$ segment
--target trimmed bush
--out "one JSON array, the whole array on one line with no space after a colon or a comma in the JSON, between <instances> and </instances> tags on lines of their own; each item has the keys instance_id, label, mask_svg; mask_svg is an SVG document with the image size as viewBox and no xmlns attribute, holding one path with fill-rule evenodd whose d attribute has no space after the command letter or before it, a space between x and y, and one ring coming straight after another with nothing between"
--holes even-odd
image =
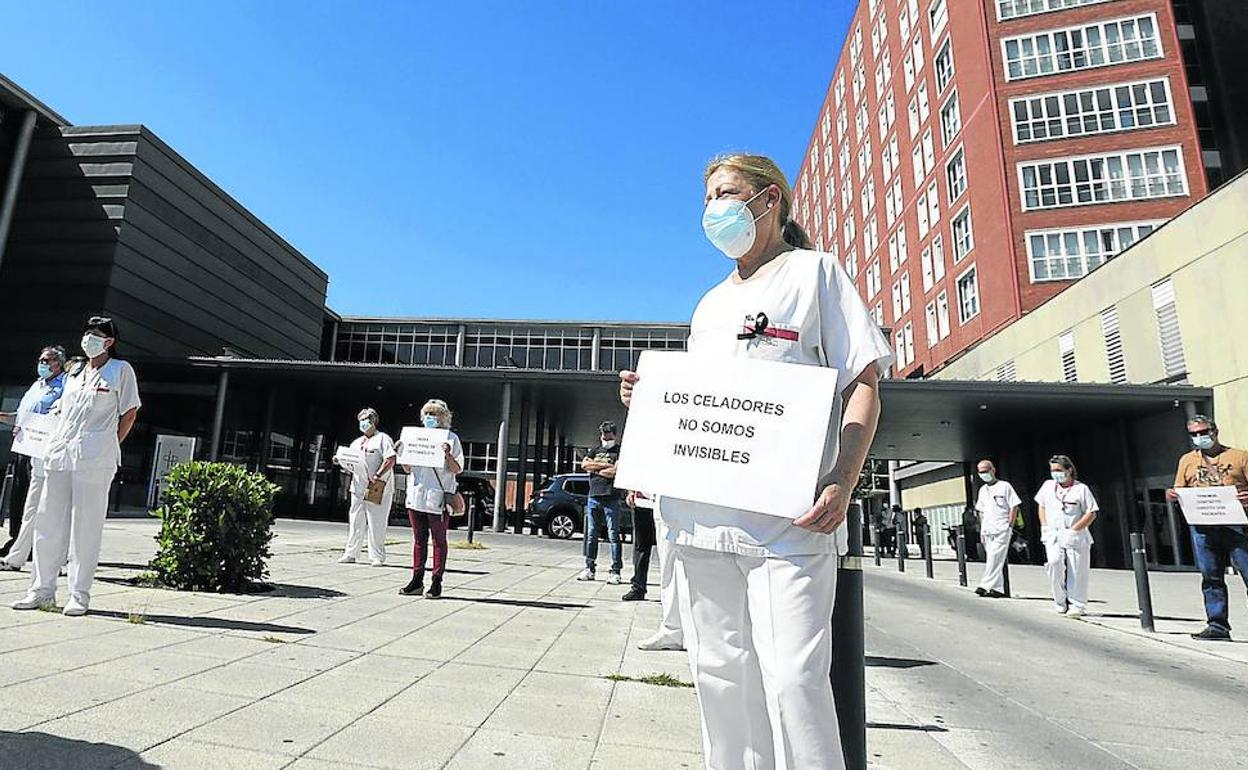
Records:
<instances>
[{"instance_id":1,"label":"trimmed bush","mask_svg":"<svg viewBox=\"0 0 1248 770\"><path fill-rule=\"evenodd\" d=\"M262 475L233 464L195 461L175 466L168 476L168 485L155 515L163 521L157 539L160 548L150 565L162 585L180 590L197 590L221 592L246 592L266 577L275 497L279 489Z\"/></svg>"}]
</instances>

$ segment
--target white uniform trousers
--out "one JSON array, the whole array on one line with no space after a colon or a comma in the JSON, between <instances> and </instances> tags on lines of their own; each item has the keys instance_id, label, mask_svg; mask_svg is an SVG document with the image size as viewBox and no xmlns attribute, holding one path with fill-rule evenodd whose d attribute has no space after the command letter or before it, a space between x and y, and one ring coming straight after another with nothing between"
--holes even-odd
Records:
<instances>
[{"instance_id":1,"label":"white uniform trousers","mask_svg":"<svg viewBox=\"0 0 1248 770\"><path fill-rule=\"evenodd\" d=\"M1007 560L1009 547L1011 539L1011 530L1007 529L1002 532L993 534L982 533L982 539L985 550L985 568L979 587L987 591L1004 592L1004 579L1003 570Z\"/></svg>"},{"instance_id":2,"label":"white uniform trousers","mask_svg":"<svg viewBox=\"0 0 1248 770\"><path fill-rule=\"evenodd\" d=\"M835 553L781 557L750 557L677 545L677 558L689 588L681 599L684 636L702 715L705 763L708 770L841 770L844 766L830 676L832 657L831 617L835 598L837 559Z\"/></svg>"},{"instance_id":3,"label":"white uniform trousers","mask_svg":"<svg viewBox=\"0 0 1248 770\"><path fill-rule=\"evenodd\" d=\"M34 521L39 509L46 478L42 460L32 457L28 494L24 506L20 531L4 561L10 566L17 568L23 567L29 559L32 551L35 534Z\"/></svg>"},{"instance_id":4,"label":"white uniform trousers","mask_svg":"<svg viewBox=\"0 0 1248 770\"><path fill-rule=\"evenodd\" d=\"M1053 542L1045 541L1046 555L1045 569L1050 580L1052 595L1056 607L1060 610L1074 608L1081 611L1086 610L1090 568L1090 552L1092 543L1086 537L1069 547Z\"/></svg>"},{"instance_id":5,"label":"white uniform trousers","mask_svg":"<svg viewBox=\"0 0 1248 770\"><path fill-rule=\"evenodd\" d=\"M668 529L661 516L656 515L656 546L660 570L660 595L662 612L659 633L663 642L684 647L684 639L680 614L680 596L687 591L682 569L676 560L676 545L667 539Z\"/></svg>"},{"instance_id":6,"label":"white uniform trousers","mask_svg":"<svg viewBox=\"0 0 1248 770\"><path fill-rule=\"evenodd\" d=\"M90 593L99 558L102 530L107 511L108 493L116 468L65 471L47 471L40 509L35 517L34 550L34 565L30 592L50 600L55 597L57 579L66 551L66 540L69 548L68 584L71 595L85 605L89 603Z\"/></svg>"},{"instance_id":7,"label":"white uniform trousers","mask_svg":"<svg viewBox=\"0 0 1248 770\"><path fill-rule=\"evenodd\" d=\"M352 494L349 511L349 532L344 554L353 558L357 557L366 539L371 560L384 562L386 556L385 543L388 520L394 493L394 486L389 484L380 504L364 502L363 495Z\"/></svg>"}]
</instances>

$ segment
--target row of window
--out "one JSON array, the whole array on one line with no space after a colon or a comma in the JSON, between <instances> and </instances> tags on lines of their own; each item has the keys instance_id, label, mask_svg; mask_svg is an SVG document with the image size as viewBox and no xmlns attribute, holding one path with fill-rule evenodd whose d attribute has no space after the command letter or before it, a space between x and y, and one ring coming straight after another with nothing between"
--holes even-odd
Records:
<instances>
[{"instance_id":1,"label":"row of window","mask_svg":"<svg viewBox=\"0 0 1248 770\"><path fill-rule=\"evenodd\" d=\"M1030 95L1010 100L1014 139L1018 144L1169 125L1175 122L1171 90L1168 77L1136 82L1051 93Z\"/></svg>"},{"instance_id":2,"label":"row of window","mask_svg":"<svg viewBox=\"0 0 1248 770\"><path fill-rule=\"evenodd\" d=\"M1024 211L1112 202L1182 196L1187 194L1188 188L1181 148L1175 146L1026 162L1018 165Z\"/></svg>"},{"instance_id":3,"label":"row of window","mask_svg":"<svg viewBox=\"0 0 1248 770\"><path fill-rule=\"evenodd\" d=\"M1016 18L1063 10L1080 6L1102 3L1109 0L996 0L998 19L1003 21Z\"/></svg>"},{"instance_id":4,"label":"row of window","mask_svg":"<svg viewBox=\"0 0 1248 770\"><path fill-rule=\"evenodd\" d=\"M1161 57L1162 51L1155 13L1127 18L1097 22L1061 29L1050 30L1007 38L1002 41L1007 81L1088 69Z\"/></svg>"}]
</instances>

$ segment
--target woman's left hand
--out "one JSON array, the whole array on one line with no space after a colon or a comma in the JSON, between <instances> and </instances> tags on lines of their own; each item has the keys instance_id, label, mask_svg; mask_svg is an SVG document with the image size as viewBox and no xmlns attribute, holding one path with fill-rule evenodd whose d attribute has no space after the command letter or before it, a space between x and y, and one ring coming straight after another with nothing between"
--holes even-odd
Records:
<instances>
[{"instance_id":1,"label":"woman's left hand","mask_svg":"<svg viewBox=\"0 0 1248 770\"><path fill-rule=\"evenodd\" d=\"M852 490L834 482L824 489L811 509L793 521L795 525L813 531L830 534L844 522Z\"/></svg>"}]
</instances>

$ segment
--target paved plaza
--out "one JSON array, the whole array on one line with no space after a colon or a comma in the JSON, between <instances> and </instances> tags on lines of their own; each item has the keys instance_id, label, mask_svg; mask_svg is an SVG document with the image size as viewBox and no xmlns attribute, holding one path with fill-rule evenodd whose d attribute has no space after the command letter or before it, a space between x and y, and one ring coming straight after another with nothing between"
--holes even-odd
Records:
<instances>
[{"instance_id":1,"label":"paved plaza","mask_svg":"<svg viewBox=\"0 0 1248 770\"><path fill-rule=\"evenodd\" d=\"M627 586L577 582L579 543L510 535L482 535L487 550L452 550L445 600L399 597L411 561L407 528L391 527L390 566L337 565L345 524L279 521L270 565L275 591L244 596L182 593L130 586L154 551L155 521L111 518L105 527L104 558L88 618L0 609L0 768L212 768L297 768L586 768L700 768L700 735L693 689L636 681L663 674L688 683L688 668L681 652L639 652L634 646L657 627L658 603L620 603ZM1038 568L1015 569L1016 600L981 600L958 588L952 563L938 564L938 581L924 579L920 562L900 576L887 564L867 571L868 737L874 768L1182 767L1235 767L1248 749L1248 729L1242 723L1248 643L1199 647L1183 635L1200 624L1198 579L1191 575L1154 575L1160 634L1146 639L1136 632L1130 573L1097 571L1092 580L1093 616L1082 622L1055 617L1044 605ZM23 593L28 574L0 573L0 599L9 602ZM1231 621L1248 620L1238 591Z\"/></svg>"}]
</instances>

